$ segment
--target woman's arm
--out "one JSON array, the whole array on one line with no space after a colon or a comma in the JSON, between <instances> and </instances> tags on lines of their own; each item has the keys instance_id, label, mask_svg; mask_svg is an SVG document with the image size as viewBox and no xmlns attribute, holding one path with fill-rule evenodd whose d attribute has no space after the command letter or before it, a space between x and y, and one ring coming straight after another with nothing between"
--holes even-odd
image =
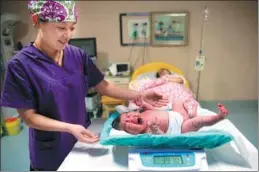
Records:
<instances>
[{"instance_id":1,"label":"woman's arm","mask_svg":"<svg viewBox=\"0 0 259 172\"><path fill-rule=\"evenodd\" d=\"M34 128L40 130L47 131L66 132L67 132L73 135L78 141L88 143L93 143L98 141L99 137L90 131L86 129L82 126L77 124L73 124L62 122L57 120L51 119L40 114L38 114L32 109L19 109L17 110L19 114L24 121L24 123L30 127L30 128Z\"/></svg>"},{"instance_id":2,"label":"woman's arm","mask_svg":"<svg viewBox=\"0 0 259 172\"><path fill-rule=\"evenodd\" d=\"M126 88L122 88L115 85L104 80L95 86L95 89L102 94L107 96L119 99L128 100L133 100L136 105L141 107L145 109L154 109L157 107L161 107L167 105L168 101L168 98L166 98L162 95L154 91L150 90L139 92Z\"/></svg>"},{"instance_id":3,"label":"woman's arm","mask_svg":"<svg viewBox=\"0 0 259 172\"><path fill-rule=\"evenodd\" d=\"M95 89L102 94L111 97L126 100L135 100L141 96L141 93L137 92L138 91L131 90L127 88L125 88L119 87L115 85L104 80L99 83L99 84L95 86Z\"/></svg>"},{"instance_id":4,"label":"woman's arm","mask_svg":"<svg viewBox=\"0 0 259 172\"><path fill-rule=\"evenodd\" d=\"M25 124L30 127L33 128L40 130L49 131L68 132L73 124L71 124L55 120L44 116L36 113L35 110L31 109L18 109L17 111L21 117L24 121Z\"/></svg>"}]
</instances>

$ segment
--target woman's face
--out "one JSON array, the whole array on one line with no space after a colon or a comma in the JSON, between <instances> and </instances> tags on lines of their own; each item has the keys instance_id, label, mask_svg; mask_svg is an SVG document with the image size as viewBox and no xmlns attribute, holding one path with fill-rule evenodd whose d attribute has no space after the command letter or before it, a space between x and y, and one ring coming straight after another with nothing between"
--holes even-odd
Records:
<instances>
[{"instance_id":1,"label":"woman's face","mask_svg":"<svg viewBox=\"0 0 259 172\"><path fill-rule=\"evenodd\" d=\"M167 70L163 69L159 71L159 76L162 77L166 75L169 75L170 74Z\"/></svg>"},{"instance_id":2,"label":"woman's face","mask_svg":"<svg viewBox=\"0 0 259 172\"><path fill-rule=\"evenodd\" d=\"M60 23L62 22L48 22L44 23L40 23L39 28L40 29L39 31L41 36L41 40L42 38L44 42L45 43L50 47L56 50L60 50L64 49L69 40L72 38L73 34L75 29L76 23L72 22Z\"/></svg>"}]
</instances>

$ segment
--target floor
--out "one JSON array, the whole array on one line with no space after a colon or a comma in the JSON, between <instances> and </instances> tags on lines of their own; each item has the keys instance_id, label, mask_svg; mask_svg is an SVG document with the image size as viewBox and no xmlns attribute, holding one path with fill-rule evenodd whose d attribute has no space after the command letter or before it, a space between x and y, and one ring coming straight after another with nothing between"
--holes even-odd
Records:
<instances>
[{"instance_id":1,"label":"floor","mask_svg":"<svg viewBox=\"0 0 259 172\"><path fill-rule=\"evenodd\" d=\"M28 128L24 126L19 135L15 136L5 136L1 138L1 171L27 171L29 167L29 163L28 140ZM258 148L258 101L221 101L228 109L230 113L228 118L247 138L254 146ZM201 102L202 107L217 112L217 102L211 101L210 102L206 101L207 102Z\"/></svg>"}]
</instances>

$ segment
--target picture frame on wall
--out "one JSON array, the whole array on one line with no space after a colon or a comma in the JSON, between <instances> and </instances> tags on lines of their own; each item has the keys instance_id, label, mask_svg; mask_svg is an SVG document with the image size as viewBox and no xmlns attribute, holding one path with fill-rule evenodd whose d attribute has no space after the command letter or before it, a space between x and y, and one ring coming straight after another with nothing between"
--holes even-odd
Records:
<instances>
[{"instance_id":1,"label":"picture frame on wall","mask_svg":"<svg viewBox=\"0 0 259 172\"><path fill-rule=\"evenodd\" d=\"M188 28L189 12L151 12L150 18L151 28L151 45L154 46L184 46L188 44Z\"/></svg>"},{"instance_id":2,"label":"picture frame on wall","mask_svg":"<svg viewBox=\"0 0 259 172\"><path fill-rule=\"evenodd\" d=\"M121 13L119 17L120 23L120 42L121 46L146 46L150 45L150 13L146 12L142 12L144 13Z\"/></svg>"}]
</instances>

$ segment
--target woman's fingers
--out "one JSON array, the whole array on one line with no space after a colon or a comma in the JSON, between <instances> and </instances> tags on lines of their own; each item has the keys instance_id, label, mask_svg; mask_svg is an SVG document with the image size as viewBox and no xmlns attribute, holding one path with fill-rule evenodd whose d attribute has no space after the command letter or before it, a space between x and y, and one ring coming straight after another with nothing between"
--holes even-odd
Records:
<instances>
[{"instance_id":1,"label":"woman's fingers","mask_svg":"<svg viewBox=\"0 0 259 172\"><path fill-rule=\"evenodd\" d=\"M99 139L99 137L93 133L86 129L85 129L81 135L80 138L81 136L80 140L83 142L88 143L94 143L98 141Z\"/></svg>"},{"instance_id":2,"label":"woman's fingers","mask_svg":"<svg viewBox=\"0 0 259 172\"><path fill-rule=\"evenodd\" d=\"M166 103L170 102L169 101L169 97L167 95L163 95L156 92L155 91L156 99L157 101L163 103L161 102Z\"/></svg>"},{"instance_id":3,"label":"woman's fingers","mask_svg":"<svg viewBox=\"0 0 259 172\"><path fill-rule=\"evenodd\" d=\"M154 96L159 99L163 99L163 95L162 94L157 92L158 91L154 91Z\"/></svg>"},{"instance_id":4,"label":"woman's fingers","mask_svg":"<svg viewBox=\"0 0 259 172\"><path fill-rule=\"evenodd\" d=\"M83 134L82 133L80 140L81 142L88 143L94 143L98 141L99 140L98 136L97 138L89 137Z\"/></svg>"},{"instance_id":5,"label":"woman's fingers","mask_svg":"<svg viewBox=\"0 0 259 172\"><path fill-rule=\"evenodd\" d=\"M164 95L162 99L159 99L159 101L165 102L169 102L169 96L165 95Z\"/></svg>"},{"instance_id":6,"label":"woman's fingers","mask_svg":"<svg viewBox=\"0 0 259 172\"><path fill-rule=\"evenodd\" d=\"M152 104L146 103L144 101L143 106L143 108L146 110L155 110L155 107L152 105L156 103L150 103Z\"/></svg>"},{"instance_id":7,"label":"woman's fingers","mask_svg":"<svg viewBox=\"0 0 259 172\"><path fill-rule=\"evenodd\" d=\"M91 138L98 138L98 136L86 129L83 131L83 134Z\"/></svg>"},{"instance_id":8,"label":"woman's fingers","mask_svg":"<svg viewBox=\"0 0 259 172\"><path fill-rule=\"evenodd\" d=\"M169 101L167 100L160 100L156 102L154 102L153 101L152 106L156 107L160 107L168 105Z\"/></svg>"},{"instance_id":9,"label":"woman's fingers","mask_svg":"<svg viewBox=\"0 0 259 172\"><path fill-rule=\"evenodd\" d=\"M160 104L167 105L169 102L169 100L160 100L158 101L156 102Z\"/></svg>"},{"instance_id":10,"label":"woman's fingers","mask_svg":"<svg viewBox=\"0 0 259 172\"><path fill-rule=\"evenodd\" d=\"M78 141L88 143L94 143L98 141L99 139L99 137L90 131L86 129L84 129L86 128L80 125L72 125L71 130L71 134L72 134L76 137Z\"/></svg>"}]
</instances>

